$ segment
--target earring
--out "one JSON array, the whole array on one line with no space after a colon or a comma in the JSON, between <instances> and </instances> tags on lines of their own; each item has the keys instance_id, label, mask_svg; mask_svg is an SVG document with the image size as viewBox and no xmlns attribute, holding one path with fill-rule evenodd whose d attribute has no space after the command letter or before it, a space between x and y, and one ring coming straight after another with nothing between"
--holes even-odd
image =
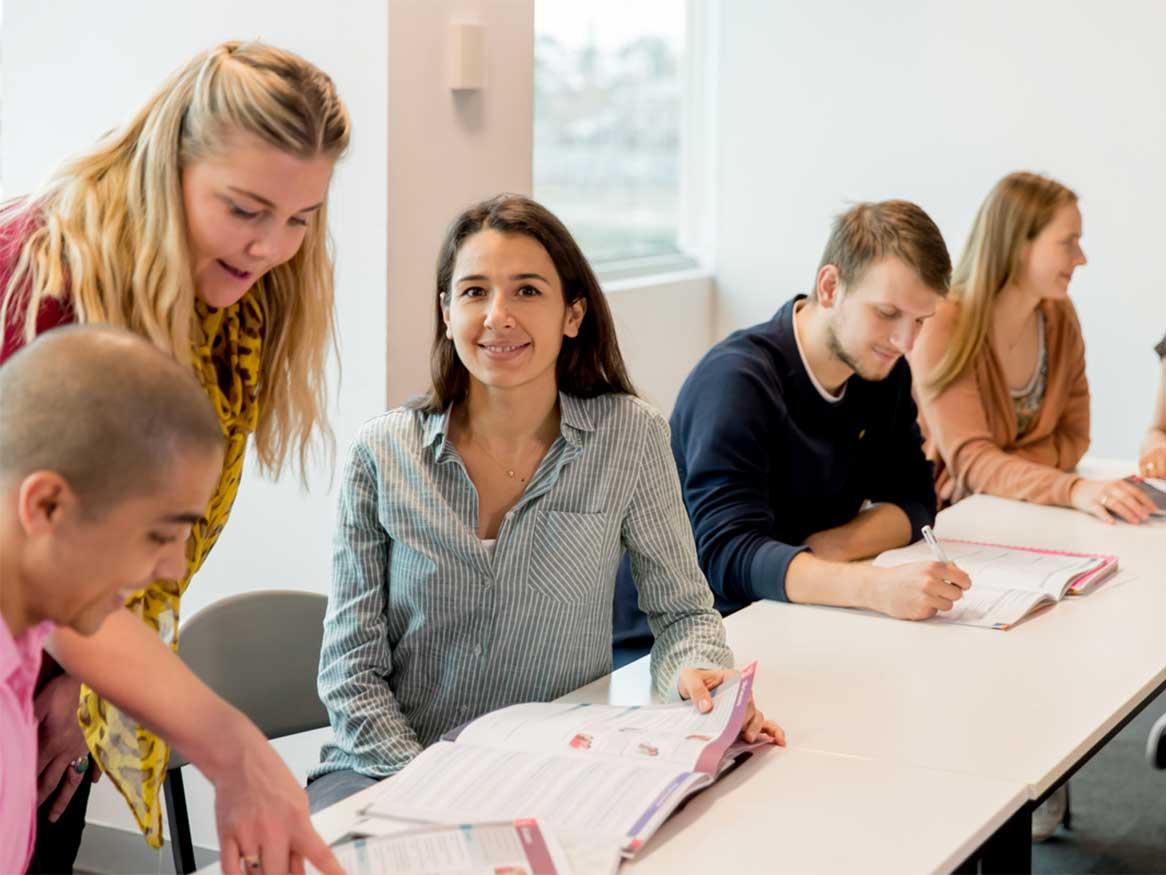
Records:
<instances>
[{"instance_id":1,"label":"earring","mask_svg":"<svg viewBox=\"0 0 1166 875\"><path fill-rule=\"evenodd\" d=\"M445 334L446 339L451 339L452 341L452 333L451 329L447 326L446 325Z\"/></svg>"}]
</instances>

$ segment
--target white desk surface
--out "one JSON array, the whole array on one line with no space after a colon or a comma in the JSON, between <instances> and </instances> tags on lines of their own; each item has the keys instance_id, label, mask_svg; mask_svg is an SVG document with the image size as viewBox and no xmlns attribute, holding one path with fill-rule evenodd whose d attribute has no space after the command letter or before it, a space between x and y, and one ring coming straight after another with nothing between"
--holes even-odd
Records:
<instances>
[{"instance_id":1,"label":"white desk surface","mask_svg":"<svg viewBox=\"0 0 1166 875\"><path fill-rule=\"evenodd\" d=\"M1106 525L1082 513L976 495L941 513L936 529L939 535L1043 547L1117 553L1123 572L1088 595L1067 600L1005 632L930 621L914 623L853 610L759 602L726 619L729 643L741 665L758 660L754 697L765 712L785 727L792 748L866 757L890 763L954 771L1026 784L1033 799L1041 795L1166 677L1166 518L1140 526ZM649 683L646 658L584 689L583 694L622 703L642 702Z\"/></svg>"},{"instance_id":2,"label":"white desk surface","mask_svg":"<svg viewBox=\"0 0 1166 875\"><path fill-rule=\"evenodd\" d=\"M655 873L731 871L742 872L771 871L809 873L896 872L948 872L958 866L1020 808L1028 795L1022 784L793 749L775 749L756 756L694 799L660 829L637 858L619 870L644 875ZM374 786L315 815L313 821L324 840L332 844L348 833L379 789ZM201 870L201 875L221 872L215 863Z\"/></svg>"},{"instance_id":3,"label":"white desk surface","mask_svg":"<svg viewBox=\"0 0 1166 875\"><path fill-rule=\"evenodd\" d=\"M964 861L1027 800L1024 785L964 775L794 749L776 749L755 757L696 798L662 827L636 859L620 870L637 875L660 873L755 872L841 873L868 872L949 872Z\"/></svg>"},{"instance_id":4,"label":"white desk surface","mask_svg":"<svg viewBox=\"0 0 1166 875\"><path fill-rule=\"evenodd\" d=\"M663 828L628 870L638 873L757 869L760 841L776 869L798 871L946 871L959 864L1030 798L1038 797L1166 677L1166 519L1140 527L1107 526L1079 512L975 496L940 514L938 535L1042 547L1117 553L1123 577L1087 596L1064 602L1005 632L934 622L910 623L860 611L759 602L725 620L739 665L757 658L756 700L788 732L790 747L755 758L695 799ZM564 698L578 701L645 702L648 695L648 659L643 659ZM375 786L313 817L318 830L329 843L345 835L376 791ZM1089 476L1123 476L1129 463L1092 459L1082 470Z\"/></svg>"},{"instance_id":5,"label":"white desk surface","mask_svg":"<svg viewBox=\"0 0 1166 875\"><path fill-rule=\"evenodd\" d=\"M655 873L726 871L776 871L825 873L878 872L946 872L961 864L1026 802L1028 789L1020 783L799 749L771 749L751 759L708 790L695 797L654 836L640 855L620 870L648 875ZM313 820L322 837L331 844L344 836L360 818L359 813L376 795L379 787L372 787L314 816ZM606 677L566 698L578 701L606 701L610 695ZM627 687L617 699L645 702L645 695Z\"/></svg>"}]
</instances>

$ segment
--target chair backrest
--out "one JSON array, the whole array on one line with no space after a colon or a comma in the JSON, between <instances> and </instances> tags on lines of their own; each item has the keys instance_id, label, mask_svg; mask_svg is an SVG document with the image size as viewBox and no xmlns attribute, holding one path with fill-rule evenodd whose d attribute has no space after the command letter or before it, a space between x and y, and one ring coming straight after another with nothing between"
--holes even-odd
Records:
<instances>
[{"instance_id":1,"label":"chair backrest","mask_svg":"<svg viewBox=\"0 0 1166 875\"><path fill-rule=\"evenodd\" d=\"M1155 722L1150 732L1147 743L1147 757L1150 763L1157 769L1166 769L1166 713Z\"/></svg>"},{"instance_id":2,"label":"chair backrest","mask_svg":"<svg viewBox=\"0 0 1166 875\"><path fill-rule=\"evenodd\" d=\"M317 693L317 676L327 598L323 595L297 591L271 590L245 593L222 599L194 614L182 625L179 635L179 656L207 686L248 716L269 739L328 726L330 718ZM174 751L168 767L174 768L186 762Z\"/></svg>"}]
</instances>

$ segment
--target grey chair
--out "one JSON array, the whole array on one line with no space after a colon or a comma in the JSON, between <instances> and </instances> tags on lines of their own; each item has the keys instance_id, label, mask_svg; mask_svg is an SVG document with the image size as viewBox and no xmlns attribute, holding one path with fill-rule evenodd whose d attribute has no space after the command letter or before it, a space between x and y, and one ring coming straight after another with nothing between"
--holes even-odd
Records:
<instances>
[{"instance_id":1,"label":"grey chair","mask_svg":"<svg viewBox=\"0 0 1166 875\"><path fill-rule=\"evenodd\" d=\"M1166 713L1157 719L1150 732L1147 742L1147 758L1152 766L1157 769L1166 769Z\"/></svg>"},{"instance_id":2,"label":"grey chair","mask_svg":"<svg viewBox=\"0 0 1166 875\"><path fill-rule=\"evenodd\" d=\"M204 683L250 718L269 740L329 726L328 714L317 693L317 675L327 597L317 594L282 589L244 593L223 599L194 614L180 627L179 653L184 662ZM171 751L164 788L175 868L179 874L196 871L181 769L187 762L177 751Z\"/></svg>"}]
</instances>

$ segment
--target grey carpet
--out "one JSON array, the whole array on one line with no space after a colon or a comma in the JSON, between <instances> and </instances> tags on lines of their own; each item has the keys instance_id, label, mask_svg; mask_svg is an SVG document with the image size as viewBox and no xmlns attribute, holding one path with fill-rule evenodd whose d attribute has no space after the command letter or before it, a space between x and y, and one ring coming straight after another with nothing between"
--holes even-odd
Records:
<instances>
[{"instance_id":1,"label":"grey carpet","mask_svg":"<svg viewBox=\"0 0 1166 875\"><path fill-rule=\"evenodd\" d=\"M1145 757L1145 745L1151 725L1166 711L1166 693L1154 701L1071 779L1072 829L1061 828L1053 838L1044 843L1033 846L1033 873L1166 873L1166 771L1156 771L1150 768Z\"/></svg>"}]
</instances>

